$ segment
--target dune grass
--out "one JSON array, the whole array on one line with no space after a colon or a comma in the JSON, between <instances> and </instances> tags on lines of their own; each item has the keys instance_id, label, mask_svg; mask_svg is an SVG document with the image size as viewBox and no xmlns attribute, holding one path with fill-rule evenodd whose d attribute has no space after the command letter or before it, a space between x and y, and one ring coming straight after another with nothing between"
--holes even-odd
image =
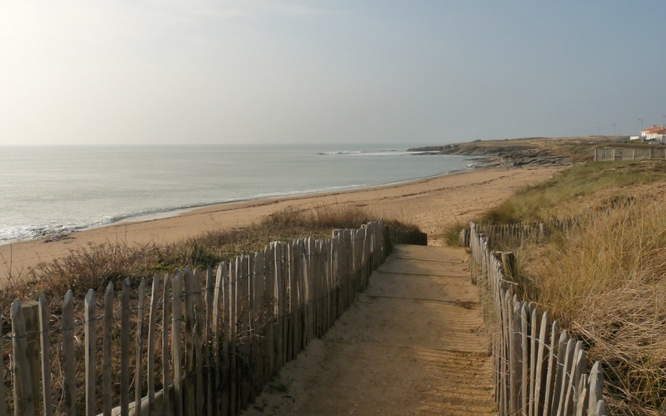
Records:
<instances>
[{"instance_id":1,"label":"dune grass","mask_svg":"<svg viewBox=\"0 0 666 416\"><path fill-rule=\"evenodd\" d=\"M69 254L49 262L44 262L13 277L0 294L5 310L14 298L26 300L37 299L42 292L49 298L61 298L67 290L72 289L75 299L83 299L88 289L93 288L101 293L111 280L117 288L128 277L136 286L142 278L150 278L156 274L163 274L188 265L194 268L204 268L213 266L222 261L228 261L241 254L259 251L272 241L286 241L309 236L321 239L330 237L334 228L357 228L362 224L376 219L372 213L356 206L338 207L320 206L309 210L286 209L267 216L260 221L248 227L220 230L214 229L193 237L171 243L133 244L127 241L109 242L102 244L85 246L70 250ZM384 222L400 229L409 230L419 229L415 226L389 220Z\"/></svg>"},{"instance_id":2,"label":"dune grass","mask_svg":"<svg viewBox=\"0 0 666 416\"><path fill-rule=\"evenodd\" d=\"M623 206L647 192L656 197L661 196L658 191L649 189L651 184L666 183L666 163L662 160L642 160L622 162L593 162L572 167L555 175L550 179L539 184L522 188L501 203L475 218L474 222L482 224L506 224L529 221L545 221L557 218L561 219L584 216L618 206ZM444 231L445 242L450 245L458 245L457 234L468 225L453 224Z\"/></svg>"},{"instance_id":3,"label":"dune grass","mask_svg":"<svg viewBox=\"0 0 666 416\"><path fill-rule=\"evenodd\" d=\"M545 243L528 242L516 249L519 275L514 278L520 283L523 297L549 311L576 337L585 342L590 362L600 359L605 365L606 395L614 415L657 415L666 413L666 212L664 208L666 183L666 162L659 160L590 163L573 167L540 184L522 189L505 201L478 218L477 223L502 224L526 221L543 221L555 218L577 218L577 226L565 232L554 232Z\"/></svg>"},{"instance_id":4,"label":"dune grass","mask_svg":"<svg viewBox=\"0 0 666 416\"><path fill-rule=\"evenodd\" d=\"M612 190L626 194L631 194L633 190L626 187L645 185L666 180L666 163L659 160L644 160L627 162L596 162L575 166L560 173L540 184L523 188L496 207L483 214L477 221L482 223L505 224L524 221L542 221L554 218L579 214L587 208L586 203L593 202L593 205L599 205L609 201L598 200L600 191L608 193Z\"/></svg>"},{"instance_id":5,"label":"dune grass","mask_svg":"<svg viewBox=\"0 0 666 416\"><path fill-rule=\"evenodd\" d=\"M444 242L449 246L456 247L460 245L460 232L464 229L470 226L462 222L456 222L445 229L443 235Z\"/></svg>"},{"instance_id":6,"label":"dune grass","mask_svg":"<svg viewBox=\"0 0 666 416\"><path fill-rule=\"evenodd\" d=\"M525 299L540 304L576 336L587 344L590 360L602 360L606 368L607 393L614 414L664 414L666 408L666 293L666 213L660 204L650 201L637 200L628 206L606 210L592 215L574 229L559 235L543 246L528 245L518 250L523 270L521 278Z\"/></svg>"}]
</instances>

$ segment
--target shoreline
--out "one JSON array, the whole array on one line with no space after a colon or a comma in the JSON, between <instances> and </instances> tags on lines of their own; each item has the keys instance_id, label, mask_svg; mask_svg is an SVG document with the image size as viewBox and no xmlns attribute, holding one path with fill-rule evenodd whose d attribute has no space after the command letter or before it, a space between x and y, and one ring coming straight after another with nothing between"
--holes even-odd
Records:
<instances>
[{"instance_id":1,"label":"shoreline","mask_svg":"<svg viewBox=\"0 0 666 416\"><path fill-rule=\"evenodd\" d=\"M349 187L340 187L335 189L308 191L298 191L286 193L281 195L269 196L265 195L221 202L215 202L189 207L180 208L149 214L141 214L122 219L111 223L85 228L76 231L84 231L89 229L110 226L116 224L128 223L170 218L189 213L198 210L213 207L234 204L250 203L255 201L270 200L274 200L278 201L290 199L295 199L322 196L337 193L343 193L370 190L400 185L415 183L425 180L460 174L464 174L476 170L481 170L489 168L481 165L481 167L472 167L468 169L460 169L420 178L375 185L361 185ZM16 242L29 241L31 240L20 240ZM0 247L4 244L0 242Z\"/></svg>"},{"instance_id":2,"label":"shoreline","mask_svg":"<svg viewBox=\"0 0 666 416\"><path fill-rule=\"evenodd\" d=\"M53 232L48 232L32 238L7 240L0 240L0 248L7 245L38 241L58 241L76 233L122 224L171 218L186 214L197 210L226 205L247 203L264 200L279 200L306 197L315 197L335 193L360 191L418 182L424 180L465 173L488 168L484 163L464 169L458 169L420 178L405 180L374 185L362 185L334 187L326 189L288 192L280 195L259 195L255 197L242 198L219 202L213 202L190 206L177 207L172 209L168 208L148 213L128 214L117 220L113 220L105 223L74 227ZM470 160L481 159L470 156Z\"/></svg>"},{"instance_id":3,"label":"shoreline","mask_svg":"<svg viewBox=\"0 0 666 416\"><path fill-rule=\"evenodd\" d=\"M307 209L322 205L333 206L343 204L351 204L361 207L378 216L414 223L431 236L430 240L437 244L436 234L442 232L445 227L457 221L464 221L497 203L519 187L544 180L563 168L552 167L511 169L480 167L473 169L446 173L438 176L385 185L301 195L269 198L263 198L198 207L162 218L137 217L119 222L71 232L60 239L50 241L42 239L22 241L0 245L0 280L5 280L9 274L16 276L22 270L67 254L78 247L109 242L125 242L133 244L158 244L176 241L213 229L225 229L243 227L258 221L276 211L284 209Z\"/></svg>"}]
</instances>

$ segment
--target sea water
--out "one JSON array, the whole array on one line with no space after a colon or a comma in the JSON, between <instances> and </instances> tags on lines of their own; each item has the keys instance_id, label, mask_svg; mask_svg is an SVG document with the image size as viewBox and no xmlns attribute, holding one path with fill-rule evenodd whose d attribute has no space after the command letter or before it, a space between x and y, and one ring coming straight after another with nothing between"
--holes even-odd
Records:
<instances>
[{"instance_id":1,"label":"sea water","mask_svg":"<svg viewBox=\"0 0 666 416\"><path fill-rule=\"evenodd\" d=\"M406 151L407 146L383 145L204 145L198 146L100 146L0 147L0 243L41 237L50 234L77 230L150 215L175 213L180 210L214 204L261 198L286 196L365 187L399 182L434 176L470 168L474 162L462 156L418 156Z\"/></svg>"}]
</instances>

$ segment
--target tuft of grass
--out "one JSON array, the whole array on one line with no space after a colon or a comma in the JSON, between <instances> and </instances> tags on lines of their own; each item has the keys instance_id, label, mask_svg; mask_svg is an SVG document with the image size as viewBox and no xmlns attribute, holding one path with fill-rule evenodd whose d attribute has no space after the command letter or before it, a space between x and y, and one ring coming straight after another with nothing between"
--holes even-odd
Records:
<instances>
[{"instance_id":1,"label":"tuft of grass","mask_svg":"<svg viewBox=\"0 0 666 416\"><path fill-rule=\"evenodd\" d=\"M303 209L287 208L270 215L262 221L261 225L264 226L281 228L286 227L314 228L318 229L325 228L335 229L336 228L355 228L374 219L369 212L357 206L334 207L321 205L309 210Z\"/></svg>"},{"instance_id":2,"label":"tuft of grass","mask_svg":"<svg viewBox=\"0 0 666 416\"><path fill-rule=\"evenodd\" d=\"M470 227L462 222L457 222L445 228L443 235L444 240L447 245L451 247L456 247L460 246L460 233L463 229L467 229Z\"/></svg>"}]
</instances>

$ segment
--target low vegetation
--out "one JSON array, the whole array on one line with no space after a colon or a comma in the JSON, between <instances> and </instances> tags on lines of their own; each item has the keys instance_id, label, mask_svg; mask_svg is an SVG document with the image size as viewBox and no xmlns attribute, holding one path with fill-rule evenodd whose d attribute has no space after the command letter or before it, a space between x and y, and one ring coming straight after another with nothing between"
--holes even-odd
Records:
<instances>
[{"instance_id":1,"label":"low vegetation","mask_svg":"<svg viewBox=\"0 0 666 416\"><path fill-rule=\"evenodd\" d=\"M666 213L664 209L666 182L666 165L665 161L646 160L632 162L590 163L573 167L536 186L525 188L477 219L480 223L499 224L526 221L543 221L555 218L574 218L576 225L567 231L552 233L546 242L526 243L516 249L519 262L517 281L521 283L524 298L551 312L556 319L575 336L586 343L590 361L601 360L605 365L606 393L613 414L628 415L658 415L666 412L666 278Z\"/></svg>"},{"instance_id":2,"label":"low vegetation","mask_svg":"<svg viewBox=\"0 0 666 416\"><path fill-rule=\"evenodd\" d=\"M470 227L462 222L457 222L446 228L443 235L444 241L448 246L457 246L459 243L460 232L464 229Z\"/></svg>"},{"instance_id":3,"label":"low vegetation","mask_svg":"<svg viewBox=\"0 0 666 416\"><path fill-rule=\"evenodd\" d=\"M64 293L71 289L74 295L75 315L74 337L76 357L84 357L83 297L90 288L97 292L98 307L108 282L113 282L116 289L116 305L122 282L129 277L131 284L130 296L132 308L138 304L138 287L141 279L146 278L149 293L153 275L162 275L187 265L193 268L206 268L239 255L261 250L272 241L288 241L309 236L321 239L330 238L332 230L338 228L356 228L377 218L372 213L355 206L336 208L322 206L309 210L286 209L268 216L250 227L225 230L212 230L195 237L172 243L132 244L128 242L109 242L99 245L91 245L71 250L68 255L43 263L12 278L0 293L3 307L2 332L5 337L0 338L0 353L11 351L9 336L12 332L9 309L13 299L34 300L44 293L49 303L51 334L50 339L52 355L52 383L56 414L63 414L65 400L63 378L61 316ZM4 367L4 384L7 392L6 403L11 414L13 407L13 383L10 362L5 354ZM83 386L84 359L75 362L77 385ZM402 231L416 231L417 227L390 220L384 222ZM77 412L84 413L84 389L79 388L76 393ZM113 349L118 352L120 320L114 319ZM112 387L116 406L120 395L120 383L116 377ZM112 372L117 375L120 371L120 361L114 358L112 362ZM135 328L137 324L136 314L130 314L130 327ZM155 328L156 340L162 337L162 328L159 323ZM102 385L102 376L98 369L96 384L99 392ZM161 374L156 374L156 390L162 389ZM135 357L136 343L130 342L130 356ZM130 360L129 372L134 375L136 360ZM97 352L102 351L102 338L97 338ZM156 322L161 322L163 310L158 308ZM97 369L101 368L101 353L96 355ZM161 362L162 356L159 347L154 358ZM145 358L142 364L144 375L147 370ZM239 334L238 343L248 340ZM147 386L144 378L142 388L145 393ZM102 402L98 399L98 412ZM101 321L97 325L99 335Z\"/></svg>"},{"instance_id":4,"label":"low vegetation","mask_svg":"<svg viewBox=\"0 0 666 416\"><path fill-rule=\"evenodd\" d=\"M626 162L595 162L578 165L561 172L543 183L521 189L511 197L476 219L481 223L504 224L525 221L543 221L555 218L562 218L583 215L591 211L602 211L644 194L657 196L662 187L654 188L649 185L666 182L666 164L658 159Z\"/></svg>"},{"instance_id":5,"label":"low vegetation","mask_svg":"<svg viewBox=\"0 0 666 416\"><path fill-rule=\"evenodd\" d=\"M207 268L232 259L236 256L261 250L272 241L286 241L309 236L316 238L329 238L334 228L357 228L362 224L375 219L371 213L359 207L334 208L322 206L310 210L287 209L273 213L252 226L234 229L212 230L191 238L171 243L130 244L124 241L85 246L71 250L68 255L39 265L10 278L10 284L3 288L0 297L7 315L8 306L15 297L25 300L38 298L43 292L50 299L62 299L66 291L72 289L75 299L83 299L88 289L92 288L101 293L111 280L117 288L128 277L136 287L142 278L150 278L156 274L163 274L188 265L194 268ZM415 230L416 226L389 220L385 222L402 230Z\"/></svg>"},{"instance_id":6,"label":"low vegetation","mask_svg":"<svg viewBox=\"0 0 666 416\"><path fill-rule=\"evenodd\" d=\"M523 264L522 279L525 299L535 302L551 312L560 322L587 345L591 360L600 360L605 364L607 392L615 414L663 414L666 410L666 323L666 255L666 214L660 204L653 201L635 200L624 207L615 207L593 214L581 222L573 229L555 236L545 245L526 245L519 250L518 255Z\"/></svg>"}]
</instances>

